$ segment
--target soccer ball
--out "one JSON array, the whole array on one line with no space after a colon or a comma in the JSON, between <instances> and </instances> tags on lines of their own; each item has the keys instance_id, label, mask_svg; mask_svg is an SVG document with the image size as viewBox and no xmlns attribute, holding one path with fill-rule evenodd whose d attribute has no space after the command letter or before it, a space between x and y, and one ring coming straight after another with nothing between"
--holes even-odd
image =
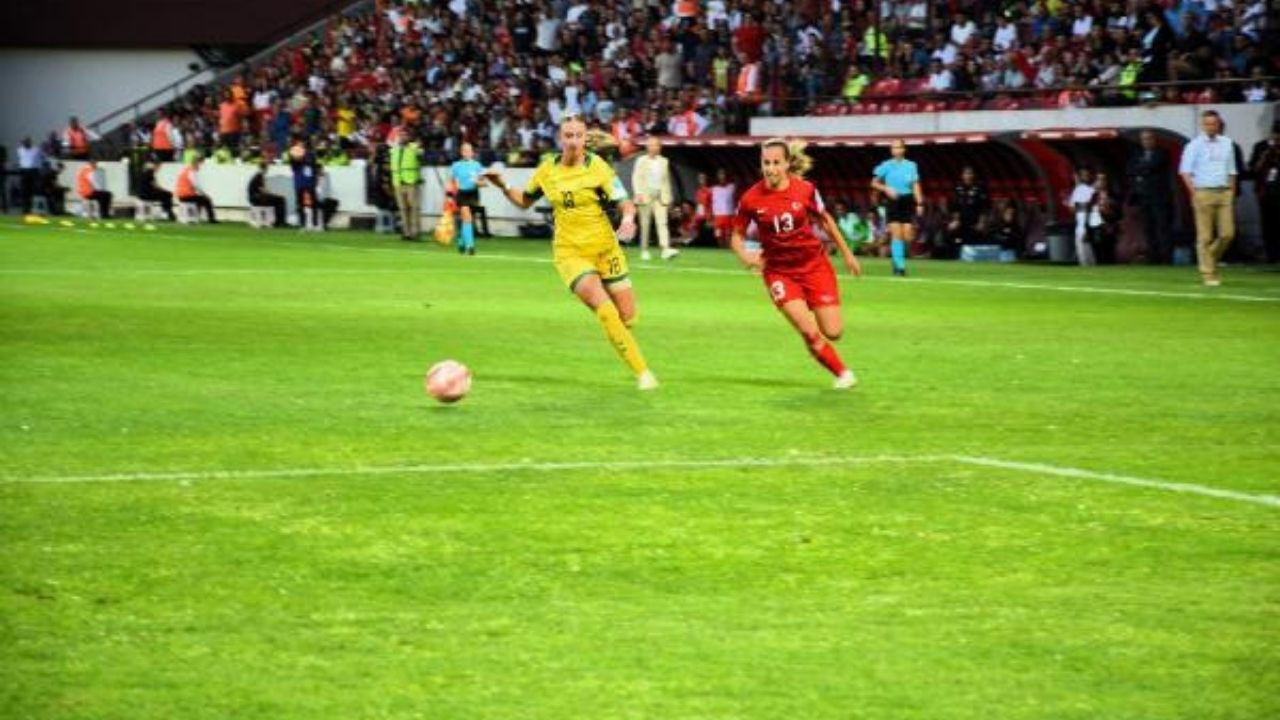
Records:
<instances>
[{"instance_id":1,"label":"soccer ball","mask_svg":"<svg viewBox=\"0 0 1280 720\"><path fill-rule=\"evenodd\" d=\"M472 373L465 365L453 360L443 360L431 366L426 374L424 384L427 393L437 400L443 403L453 403L462 399L470 391L472 380Z\"/></svg>"}]
</instances>

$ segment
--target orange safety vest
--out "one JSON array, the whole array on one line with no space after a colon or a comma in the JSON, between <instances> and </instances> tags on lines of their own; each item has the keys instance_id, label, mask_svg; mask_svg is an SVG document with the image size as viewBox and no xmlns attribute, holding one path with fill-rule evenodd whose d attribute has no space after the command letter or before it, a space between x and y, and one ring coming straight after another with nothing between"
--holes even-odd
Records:
<instances>
[{"instance_id":1,"label":"orange safety vest","mask_svg":"<svg viewBox=\"0 0 1280 720\"><path fill-rule=\"evenodd\" d=\"M223 134L237 133L240 129L239 114L239 107L232 101L224 101L219 107L219 132Z\"/></svg>"},{"instance_id":2,"label":"orange safety vest","mask_svg":"<svg viewBox=\"0 0 1280 720\"><path fill-rule=\"evenodd\" d=\"M70 150L74 153L81 153L88 150L88 146L87 136L83 129L75 129L68 127L66 134Z\"/></svg>"},{"instance_id":3,"label":"orange safety vest","mask_svg":"<svg viewBox=\"0 0 1280 720\"><path fill-rule=\"evenodd\" d=\"M152 141L152 148L156 150L170 150L174 149L170 134L171 124L169 120L165 119L160 119L153 128Z\"/></svg>"},{"instance_id":4,"label":"orange safety vest","mask_svg":"<svg viewBox=\"0 0 1280 720\"><path fill-rule=\"evenodd\" d=\"M757 100L760 92L759 75L759 63L746 63L740 68L737 79L736 93L738 97L751 100Z\"/></svg>"},{"instance_id":5,"label":"orange safety vest","mask_svg":"<svg viewBox=\"0 0 1280 720\"><path fill-rule=\"evenodd\" d=\"M185 166L179 173L177 177L175 189L175 196L179 198L191 197L197 195L195 185L193 180L194 170L191 166Z\"/></svg>"},{"instance_id":6,"label":"orange safety vest","mask_svg":"<svg viewBox=\"0 0 1280 720\"><path fill-rule=\"evenodd\" d=\"M93 178L94 169L90 165L85 165L77 172L76 181L78 195L83 198L88 198L94 193Z\"/></svg>"}]
</instances>

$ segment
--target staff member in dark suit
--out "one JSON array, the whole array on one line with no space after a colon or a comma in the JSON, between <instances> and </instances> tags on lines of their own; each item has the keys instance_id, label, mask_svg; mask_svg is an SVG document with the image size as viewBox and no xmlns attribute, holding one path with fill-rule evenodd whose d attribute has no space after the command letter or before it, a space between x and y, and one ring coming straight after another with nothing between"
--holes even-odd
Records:
<instances>
[{"instance_id":1,"label":"staff member in dark suit","mask_svg":"<svg viewBox=\"0 0 1280 720\"><path fill-rule=\"evenodd\" d=\"M1249 167L1253 174L1261 209L1262 229L1267 263L1280 263L1280 122L1272 126L1271 136L1258 142L1252 150Z\"/></svg>"},{"instance_id":2,"label":"staff member in dark suit","mask_svg":"<svg viewBox=\"0 0 1280 720\"><path fill-rule=\"evenodd\" d=\"M1153 130L1143 130L1140 134L1140 148L1129 160L1127 171L1130 191L1128 205L1139 208L1147 249L1147 259L1149 264L1167 264L1171 258L1172 184L1172 171L1167 153L1156 146L1156 138Z\"/></svg>"},{"instance_id":3,"label":"staff member in dark suit","mask_svg":"<svg viewBox=\"0 0 1280 720\"><path fill-rule=\"evenodd\" d=\"M157 164L153 162L147 162L143 166L138 179L138 188L137 197L143 201L160 203L168 218L172 222L177 220L174 211L172 192L159 187L156 181Z\"/></svg>"}]
</instances>

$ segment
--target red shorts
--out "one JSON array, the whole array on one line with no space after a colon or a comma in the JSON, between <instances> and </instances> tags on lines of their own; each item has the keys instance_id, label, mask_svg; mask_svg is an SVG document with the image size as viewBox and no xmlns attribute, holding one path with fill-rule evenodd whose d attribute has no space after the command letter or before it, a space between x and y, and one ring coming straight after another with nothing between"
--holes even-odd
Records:
<instances>
[{"instance_id":1,"label":"red shorts","mask_svg":"<svg viewBox=\"0 0 1280 720\"><path fill-rule=\"evenodd\" d=\"M825 261L800 270L790 270L786 269L770 270L766 267L763 276L764 283L775 305L779 307L788 302L795 300L803 300L810 309L827 306L840 306L840 299L837 280L831 265Z\"/></svg>"},{"instance_id":2,"label":"red shorts","mask_svg":"<svg viewBox=\"0 0 1280 720\"><path fill-rule=\"evenodd\" d=\"M713 217L713 225L715 233L727 237L732 233L734 220L735 216L731 215L717 215Z\"/></svg>"}]
</instances>

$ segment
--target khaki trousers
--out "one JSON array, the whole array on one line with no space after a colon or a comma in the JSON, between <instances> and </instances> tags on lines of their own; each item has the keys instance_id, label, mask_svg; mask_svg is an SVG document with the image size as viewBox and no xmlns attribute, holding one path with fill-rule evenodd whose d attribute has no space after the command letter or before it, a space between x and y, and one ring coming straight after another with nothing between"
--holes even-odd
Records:
<instances>
[{"instance_id":1,"label":"khaki trousers","mask_svg":"<svg viewBox=\"0 0 1280 720\"><path fill-rule=\"evenodd\" d=\"M668 212L668 206L658 201L639 205L638 210L640 233L640 243L642 250L647 250L649 246L650 220L652 219L656 225L659 246L664 250L668 249L670 244L669 237Z\"/></svg>"},{"instance_id":2,"label":"khaki trousers","mask_svg":"<svg viewBox=\"0 0 1280 720\"><path fill-rule=\"evenodd\" d=\"M1235 230L1234 219L1234 197L1230 188L1212 189L1201 189L1194 190L1193 207L1195 222L1199 271L1204 278L1217 278L1217 262L1234 239Z\"/></svg>"},{"instance_id":3,"label":"khaki trousers","mask_svg":"<svg viewBox=\"0 0 1280 720\"><path fill-rule=\"evenodd\" d=\"M402 233L405 237L417 239L421 232L421 184L402 184L395 187L395 193L402 224Z\"/></svg>"}]
</instances>

